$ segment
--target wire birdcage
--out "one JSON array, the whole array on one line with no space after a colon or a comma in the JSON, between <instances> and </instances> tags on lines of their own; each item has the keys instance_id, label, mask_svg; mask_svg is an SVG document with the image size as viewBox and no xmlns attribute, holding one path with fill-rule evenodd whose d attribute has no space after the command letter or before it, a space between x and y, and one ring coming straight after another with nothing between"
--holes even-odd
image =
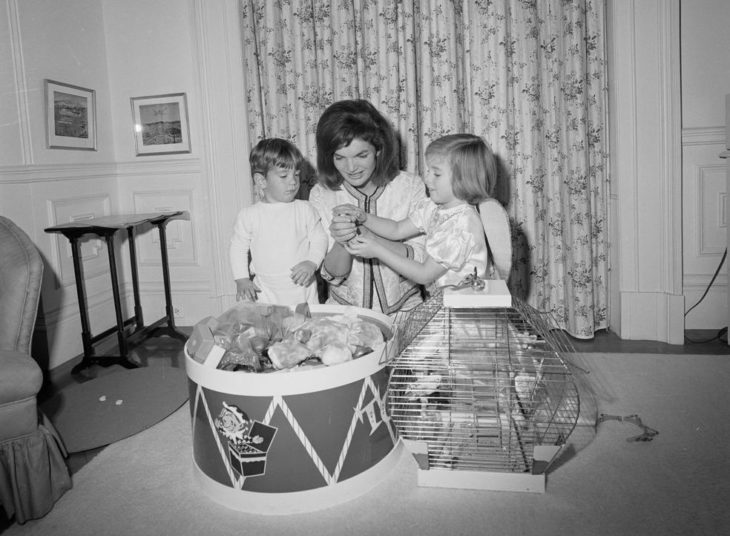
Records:
<instances>
[{"instance_id":1,"label":"wire birdcage","mask_svg":"<svg viewBox=\"0 0 730 536\"><path fill-rule=\"evenodd\" d=\"M544 491L544 473L576 425L580 410L578 391L561 352L571 351L569 341L556 330L549 316L512 297L510 307L484 307L472 304L468 308L444 306L443 292L438 291L414 310L400 329L399 352L392 365L388 398L389 414L401 437L419 464L419 485L524 491Z\"/></svg>"}]
</instances>

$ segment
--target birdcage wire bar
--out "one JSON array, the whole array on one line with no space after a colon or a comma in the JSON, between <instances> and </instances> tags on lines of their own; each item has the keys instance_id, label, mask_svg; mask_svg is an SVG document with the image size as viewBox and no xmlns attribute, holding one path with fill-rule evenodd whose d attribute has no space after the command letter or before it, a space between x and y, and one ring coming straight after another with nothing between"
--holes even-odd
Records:
<instances>
[{"instance_id":1,"label":"birdcage wire bar","mask_svg":"<svg viewBox=\"0 0 730 536\"><path fill-rule=\"evenodd\" d=\"M441 293L436 293L413 311L401 330L400 350L392 365L388 393L389 414L403 440L421 442L427 444L428 470L522 472L532 472L534 448L540 445L563 446L576 424L580 409L578 392L561 353L569 349L569 341L558 338L550 317L515 299L510 308L477 308L465 309L444 307Z\"/></svg>"}]
</instances>

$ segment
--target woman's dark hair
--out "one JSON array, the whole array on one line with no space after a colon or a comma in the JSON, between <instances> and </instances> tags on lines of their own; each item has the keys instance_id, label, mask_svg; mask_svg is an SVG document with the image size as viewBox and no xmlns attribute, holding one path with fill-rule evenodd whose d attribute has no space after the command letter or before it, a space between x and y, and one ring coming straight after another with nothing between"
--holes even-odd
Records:
<instances>
[{"instance_id":1,"label":"woman's dark hair","mask_svg":"<svg viewBox=\"0 0 730 536\"><path fill-rule=\"evenodd\" d=\"M378 187L386 184L399 174L397 137L392 126L368 100L341 100L330 105L323 113L317 125L316 133L317 163L319 182L330 190L337 190L344 180L334 165L334 152L349 145L355 138L360 139L373 145L376 151L376 165L371 180Z\"/></svg>"}]
</instances>

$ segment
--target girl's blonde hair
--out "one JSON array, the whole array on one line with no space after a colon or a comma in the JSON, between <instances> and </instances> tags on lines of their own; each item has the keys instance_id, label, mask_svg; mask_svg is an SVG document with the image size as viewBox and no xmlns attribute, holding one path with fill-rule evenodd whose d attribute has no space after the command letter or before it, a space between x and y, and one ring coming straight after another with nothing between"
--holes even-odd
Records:
<instances>
[{"instance_id":1,"label":"girl's blonde hair","mask_svg":"<svg viewBox=\"0 0 730 536\"><path fill-rule=\"evenodd\" d=\"M428 145L425 153L426 157L440 157L446 160L451 168L452 176L452 189L456 197L474 206L491 197L497 178L497 163L495 155L483 138L472 134L450 134L437 139Z\"/></svg>"}]
</instances>

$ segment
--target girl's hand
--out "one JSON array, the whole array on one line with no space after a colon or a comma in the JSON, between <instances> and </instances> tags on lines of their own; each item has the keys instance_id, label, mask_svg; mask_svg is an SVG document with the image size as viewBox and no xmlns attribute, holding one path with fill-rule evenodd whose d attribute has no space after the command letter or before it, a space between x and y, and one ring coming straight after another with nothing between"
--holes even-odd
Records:
<instances>
[{"instance_id":1,"label":"girl's hand","mask_svg":"<svg viewBox=\"0 0 730 536\"><path fill-rule=\"evenodd\" d=\"M257 293L261 292L254 282L247 278L236 279L237 294L236 295L236 302L241 300L254 302L257 301Z\"/></svg>"},{"instance_id":2,"label":"girl's hand","mask_svg":"<svg viewBox=\"0 0 730 536\"><path fill-rule=\"evenodd\" d=\"M345 248L350 254L364 258L377 258L382 250L383 246L378 241L371 233L367 233L355 237L346 244Z\"/></svg>"},{"instance_id":3,"label":"girl's hand","mask_svg":"<svg viewBox=\"0 0 730 536\"><path fill-rule=\"evenodd\" d=\"M302 261L291 268L291 279L296 284L305 287L310 285L314 279L314 275L316 270L316 265L310 261Z\"/></svg>"},{"instance_id":4,"label":"girl's hand","mask_svg":"<svg viewBox=\"0 0 730 536\"><path fill-rule=\"evenodd\" d=\"M351 204L343 204L338 206L333 209L333 216L341 216L350 218L354 223L359 224L364 223L367 219L368 214L360 208Z\"/></svg>"}]
</instances>

